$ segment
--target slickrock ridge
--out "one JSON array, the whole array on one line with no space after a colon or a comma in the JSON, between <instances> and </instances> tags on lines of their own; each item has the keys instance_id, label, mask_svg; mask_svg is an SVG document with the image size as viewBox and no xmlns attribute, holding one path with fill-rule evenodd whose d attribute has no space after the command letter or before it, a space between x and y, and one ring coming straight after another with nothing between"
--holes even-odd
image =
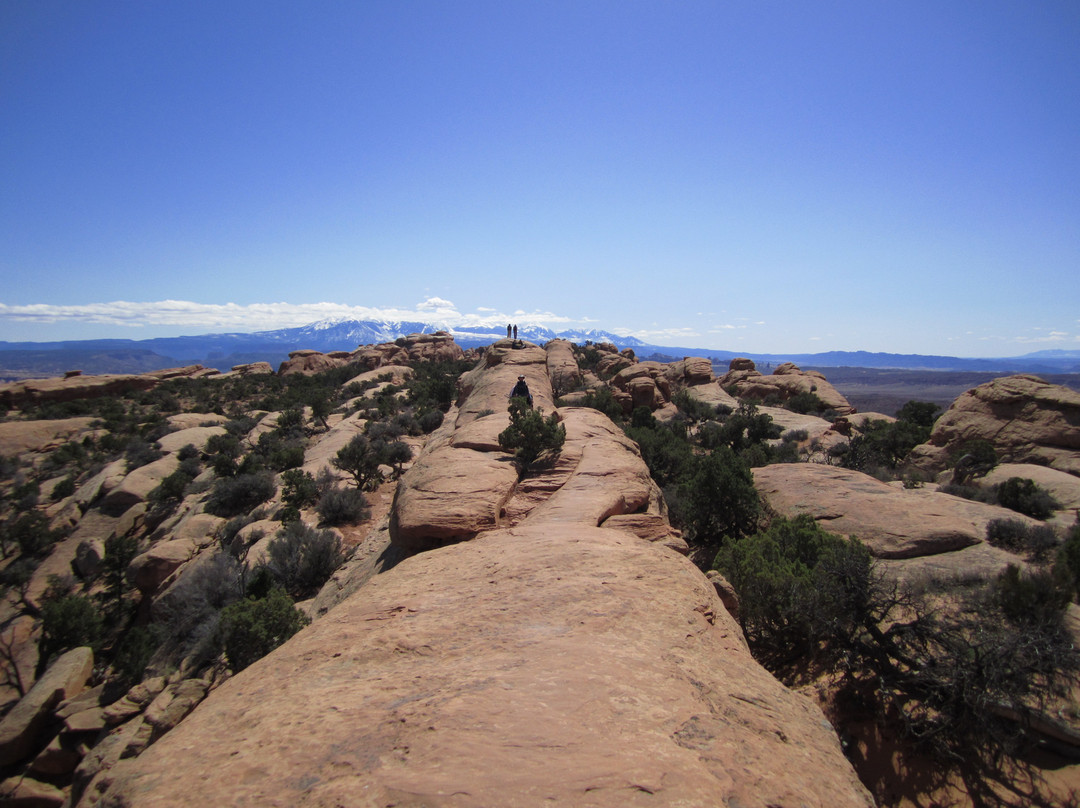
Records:
<instances>
[{"instance_id":1,"label":"slickrock ridge","mask_svg":"<svg viewBox=\"0 0 1080 808\"><path fill-rule=\"evenodd\" d=\"M165 369L139 374L109 374L89 376L79 375L41 379L31 379L0 385L0 405L11 408L45 402L63 402L79 399L118 395L151 389L164 380L173 378L211 376L219 374L217 370L206 368L201 365L193 365L180 368Z\"/></svg>"},{"instance_id":2,"label":"slickrock ridge","mask_svg":"<svg viewBox=\"0 0 1080 808\"><path fill-rule=\"evenodd\" d=\"M832 731L810 701L785 689L749 658L735 624L704 577L680 556L620 532L572 525L545 525L490 532L473 541L415 556L381 575L277 651L220 687L180 725L135 760L111 770L112 785L99 802L90 790L79 805L428 806L632 805L865 806L873 804L844 759Z\"/></svg>"},{"instance_id":3,"label":"slickrock ridge","mask_svg":"<svg viewBox=\"0 0 1080 808\"><path fill-rule=\"evenodd\" d=\"M558 411L568 435L558 460L519 477L510 457L497 448L497 435L507 423L506 398L518 374L525 374L538 406L552 413L548 352L532 344L499 340L461 381L459 398L398 487L391 527L394 541L418 553L374 577L280 648L215 689L186 719L139 755L101 773L77 797L77 806L211 805L264 806L635 806L872 806L820 710L808 699L785 688L755 662L711 582L670 544L677 538L664 519L662 501L633 444L598 411L570 408Z\"/></svg>"},{"instance_id":4,"label":"slickrock ridge","mask_svg":"<svg viewBox=\"0 0 1080 808\"><path fill-rule=\"evenodd\" d=\"M968 441L980 439L989 441L997 452L1000 462L1043 464L1074 475L1080 475L1080 393L1030 375L1016 375L996 379L974 388L959 396L934 425L929 442L913 449L911 460L914 466L937 472L945 468L951 455Z\"/></svg>"}]
</instances>

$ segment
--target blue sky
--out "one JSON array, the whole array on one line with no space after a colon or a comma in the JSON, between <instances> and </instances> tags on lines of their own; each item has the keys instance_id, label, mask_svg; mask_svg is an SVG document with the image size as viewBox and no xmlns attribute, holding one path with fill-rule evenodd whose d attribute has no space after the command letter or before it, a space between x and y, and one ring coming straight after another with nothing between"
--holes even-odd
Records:
<instances>
[{"instance_id":1,"label":"blue sky","mask_svg":"<svg viewBox=\"0 0 1080 808\"><path fill-rule=\"evenodd\" d=\"M1080 6L1075 0L935 2L587 2L356 1L142 2L8 0L0 12L0 340L135 337L275 328L340 316L536 323L559 328L586 324L662 344L764 352L862 350L1005 357L1048 348L1080 349Z\"/></svg>"}]
</instances>

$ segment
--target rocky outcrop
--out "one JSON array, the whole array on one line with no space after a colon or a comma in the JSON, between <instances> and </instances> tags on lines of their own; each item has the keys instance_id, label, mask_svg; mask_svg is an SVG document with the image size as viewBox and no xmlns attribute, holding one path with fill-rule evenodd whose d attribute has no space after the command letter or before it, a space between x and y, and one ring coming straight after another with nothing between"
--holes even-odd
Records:
<instances>
[{"instance_id":1,"label":"rocky outcrop","mask_svg":"<svg viewBox=\"0 0 1080 808\"><path fill-rule=\"evenodd\" d=\"M909 490L892 486L857 471L809 463L805 464L778 464L754 469L755 486L773 509L788 518L807 512L829 532L858 537L878 558L907 558L948 552L979 543L985 539L987 525L992 519L1015 518L1033 525L1039 523L1009 510L923 489Z\"/></svg>"},{"instance_id":2,"label":"rocky outcrop","mask_svg":"<svg viewBox=\"0 0 1080 808\"><path fill-rule=\"evenodd\" d=\"M310 805L627 805L868 806L873 803L844 758L834 733L810 700L783 687L751 658L741 633L710 581L672 547L678 536L667 524L663 502L633 443L600 412L583 408L558 411L568 437L558 456L521 477L496 440L507 422L506 398L518 374L526 375L538 406L552 411L547 352L531 344L499 341L461 381L458 400L398 486L390 528L392 540L417 554L374 576L283 646L226 682L172 730L143 751L146 718L123 724L85 759L76 778L81 806L224 804Z\"/></svg>"},{"instance_id":3,"label":"rocky outcrop","mask_svg":"<svg viewBox=\"0 0 1080 808\"><path fill-rule=\"evenodd\" d=\"M463 358L463 351L454 341L452 335L442 330L431 334L410 334L391 343L363 346L350 354L348 361L367 370L372 370L389 365L398 365L418 361L455 361Z\"/></svg>"},{"instance_id":4,"label":"rocky outcrop","mask_svg":"<svg viewBox=\"0 0 1080 808\"><path fill-rule=\"evenodd\" d=\"M259 362L249 363L232 366L230 373L222 374L222 376L238 375L242 376L274 374L273 368L268 362L261 361Z\"/></svg>"},{"instance_id":5,"label":"rocky outcrop","mask_svg":"<svg viewBox=\"0 0 1080 808\"><path fill-rule=\"evenodd\" d=\"M812 393L822 401L827 409L841 415L854 413L855 409L839 391L827 381L824 375L816 371L803 371L791 362L780 364L769 377L758 372L751 359L738 358L731 360L729 371L719 379L719 386L726 390L734 389L738 397L761 400L776 398L784 402L799 394Z\"/></svg>"},{"instance_id":6,"label":"rocky outcrop","mask_svg":"<svg viewBox=\"0 0 1080 808\"><path fill-rule=\"evenodd\" d=\"M553 339L545 345L547 356L547 369L549 378L556 396L560 396L575 390L581 385L583 380L572 345L569 341L561 339Z\"/></svg>"},{"instance_id":7,"label":"rocky outcrop","mask_svg":"<svg viewBox=\"0 0 1080 808\"><path fill-rule=\"evenodd\" d=\"M1052 496L1062 510L1074 511L1080 508L1080 477L1066 472L1040 465L1004 463L997 466L983 477L971 479L970 483L985 488L996 486L1011 478L1029 479Z\"/></svg>"},{"instance_id":8,"label":"rocky outcrop","mask_svg":"<svg viewBox=\"0 0 1080 808\"><path fill-rule=\"evenodd\" d=\"M9 421L0 423L0 455L11 457L23 455L30 452L47 452L86 433L96 419L88 416L64 419L28 421Z\"/></svg>"},{"instance_id":9,"label":"rocky outcrop","mask_svg":"<svg viewBox=\"0 0 1080 808\"><path fill-rule=\"evenodd\" d=\"M87 647L80 647L67 652L54 661L42 677L0 722L0 766L6 766L19 761L38 751L49 738L41 736L53 711L61 701L74 695L84 687L93 669L93 651Z\"/></svg>"},{"instance_id":10,"label":"rocky outcrop","mask_svg":"<svg viewBox=\"0 0 1080 808\"><path fill-rule=\"evenodd\" d=\"M316 350L297 350L289 353L289 359L281 363L278 370L278 375L285 376L300 374L305 376L323 372L346 364L345 359L335 358Z\"/></svg>"},{"instance_id":11,"label":"rocky outcrop","mask_svg":"<svg viewBox=\"0 0 1080 808\"><path fill-rule=\"evenodd\" d=\"M736 624L723 608L712 585L684 558L619 531L548 524L493 531L475 540L408 559L373 580L281 648L219 687L184 721L134 760L122 760L83 794L82 806L227 804L292 805L613 805L871 806L873 802L858 781L821 713L809 700L782 687L749 657Z\"/></svg>"},{"instance_id":12,"label":"rocky outcrop","mask_svg":"<svg viewBox=\"0 0 1080 808\"><path fill-rule=\"evenodd\" d=\"M615 398L621 405L625 414L630 415L635 408L642 406L647 407L650 411L659 409L670 401L672 391L671 382L665 374L667 368L663 363L649 361L635 364L618 371L609 382Z\"/></svg>"},{"instance_id":13,"label":"rocky outcrop","mask_svg":"<svg viewBox=\"0 0 1080 808\"><path fill-rule=\"evenodd\" d=\"M0 386L0 406L14 408L46 402L62 402L80 399L123 395L133 392L151 389L160 383L160 379L151 375L110 374L94 376L76 376L42 379L31 379Z\"/></svg>"},{"instance_id":14,"label":"rocky outcrop","mask_svg":"<svg viewBox=\"0 0 1080 808\"><path fill-rule=\"evenodd\" d=\"M1047 466L1075 475L1080 475L1080 393L1065 387L1051 384L1035 376L1016 375L996 379L963 393L935 422L929 441L914 449L910 458L913 465L934 472L940 471L948 465L951 457L969 440L987 440L993 445L1001 462L1030 463Z\"/></svg>"}]
</instances>

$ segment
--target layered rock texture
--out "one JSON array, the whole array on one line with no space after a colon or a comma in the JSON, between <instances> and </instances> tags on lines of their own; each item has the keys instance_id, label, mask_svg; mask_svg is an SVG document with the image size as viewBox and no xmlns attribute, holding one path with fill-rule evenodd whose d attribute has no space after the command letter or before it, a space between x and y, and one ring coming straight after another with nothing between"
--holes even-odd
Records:
<instances>
[{"instance_id":1,"label":"layered rock texture","mask_svg":"<svg viewBox=\"0 0 1080 808\"><path fill-rule=\"evenodd\" d=\"M391 527L392 541L415 555L376 576L285 645L215 690L189 717L134 759L122 761L87 786L78 805L126 806L191 804L428 806L627 805L871 806L818 707L783 687L755 662L712 584L678 551L679 535L667 525L661 500L633 444L603 416L591 410L559 410L568 437L561 456L522 476L498 446L497 435L506 424L506 397L518 374L526 375L538 406L552 411L548 351L526 343L492 345L475 371L463 377L457 402L398 487Z\"/></svg>"},{"instance_id":2,"label":"layered rock texture","mask_svg":"<svg viewBox=\"0 0 1080 808\"><path fill-rule=\"evenodd\" d=\"M935 424L929 441L912 452L912 463L924 469L939 471L945 468L951 458L966 442L985 439L994 446L1001 461L1042 465L1080 476L1080 393L1030 375L1017 375L994 380L961 394Z\"/></svg>"},{"instance_id":3,"label":"layered rock texture","mask_svg":"<svg viewBox=\"0 0 1080 808\"><path fill-rule=\"evenodd\" d=\"M827 381L824 375L816 371L803 371L791 362L778 365L770 376L766 376L758 371L753 361L745 358L731 359L728 373L719 378L719 386L725 390L734 390L739 398L763 400L778 399L785 402L797 395L812 393L822 401L826 408L840 415L851 414L856 410L835 387Z\"/></svg>"}]
</instances>

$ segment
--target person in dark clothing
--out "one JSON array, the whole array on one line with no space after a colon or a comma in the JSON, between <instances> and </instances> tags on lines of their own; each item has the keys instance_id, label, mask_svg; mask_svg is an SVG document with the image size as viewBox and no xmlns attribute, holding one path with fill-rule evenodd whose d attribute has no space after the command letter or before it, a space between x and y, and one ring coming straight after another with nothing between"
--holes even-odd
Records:
<instances>
[{"instance_id":1,"label":"person in dark clothing","mask_svg":"<svg viewBox=\"0 0 1080 808\"><path fill-rule=\"evenodd\" d=\"M509 323L507 326L507 338L509 339L511 336L511 326Z\"/></svg>"},{"instance_id":2,"label":"person in dark clothing","mask_svg":"<svg viewBox=\"0 0 1080 808\"><path fill-rule=\"evenodd\" d=\"M509 398L513 398L518 397L526 399L530 408L533 406L533 398L523 375L519 375L517 382L510 394Z\"/></svg>"},{"instance_id":3,"label":"person in dark clothing","mask_svg":"<svg viewBox=\"0 0 1080 808\"><path fill-rule=\"evenodd\" d=\"M518 337L518 329L517 324L513 325L513 339L516 341Z\"/></svg>"}]
</instances>

